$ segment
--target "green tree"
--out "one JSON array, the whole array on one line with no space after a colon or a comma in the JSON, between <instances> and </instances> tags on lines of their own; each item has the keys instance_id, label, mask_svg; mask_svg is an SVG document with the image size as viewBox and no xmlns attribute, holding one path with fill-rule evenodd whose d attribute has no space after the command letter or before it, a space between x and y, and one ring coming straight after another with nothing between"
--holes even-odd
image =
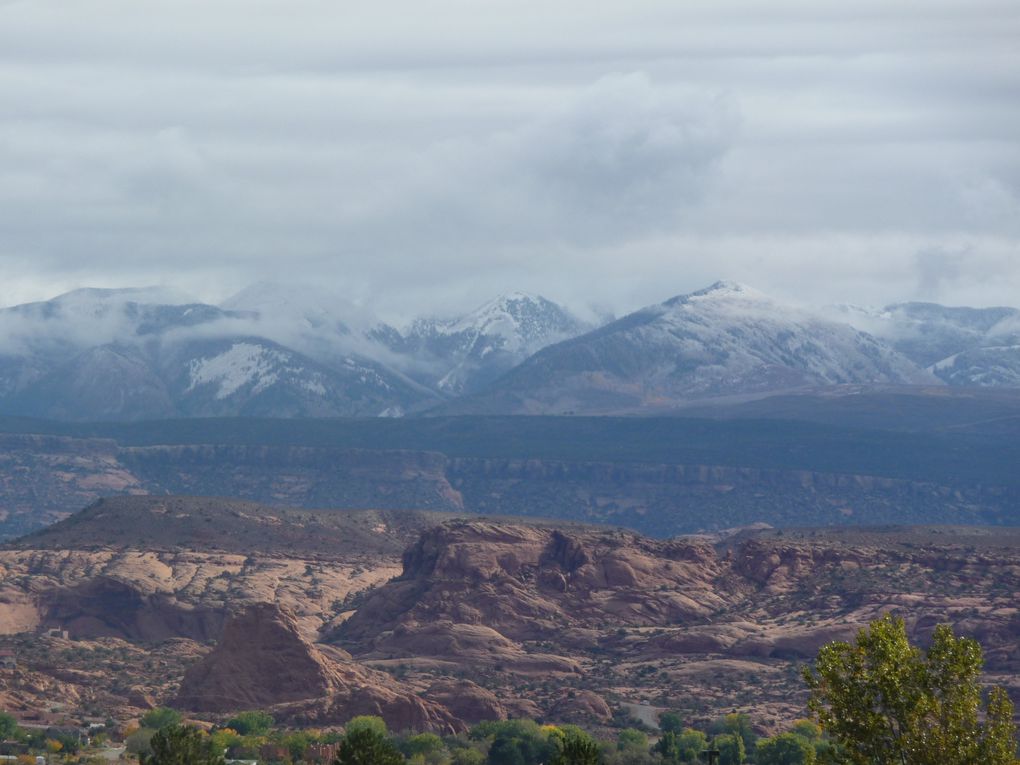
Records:
<instances>
[{"instance_id":1,"label":"green tree","mask_svg":"<svg viewBox=\"0 0 1020 765\"><path fill-rule=\"evenodd\" d=\"M647 749L649 745L647 736L644 732L634 728L625 728L619 732L617 740L617 748L621 750L630 748Z\"/></svg>"},{"instance_id":2,"label":"green tree","mask_svg":"<svg viewBox=\"0 0 1020 765\"><path fill-rule=\"evenodd\" d=\"M16 718L5 712L0 712L0 740L6 740L14 738L18 734L19 730Z\"/></svg>"},{"instance_id":3,"label":"green tree","mask_svg":"<svg viewBox=\"0 0 1020 765\"><path fill-rule=\"evenodd\" d=\"M701 752L706 749L708 742L706 735L699 731L687 727L682 733L678 734L671 731L663 733L653 750L661 755L667 763L693 763L699 760Z\"/></svg>"},{"instance_id":4,"label":"green tree","mask_svg":"<svg viewBox=\"0 0 1020 765\"><path fill-rule=\"evenodd\" d=\"M789 732L799 736L812 743L821 740L822 736L822 732L818 725L810 720L797 720L792 726Z\"/></svg>"},{"instance_id":5,"label":"green tree","mask_svg":"<svg viewBox=\"0 0 1020 765\"><path fill-rule=\"evenodd\" d=\"M597 765L600 761L600 749L594 740L586 733L578 729L571 728L564 731L564 735L557 739L555 753L550 761L550 765Z\"/></svg>"},{"instance_id":6,"label":"green tree","mask_svg":"<svg viewBox=\"0 0 1020 765\"><path fill-rule=\"evenodd\" d=\"M171 725L155 732L149 744L150 752L139 757L141 765L224 765L225 761L221 752L217 751L210 738L192 726Z\"/></svg>"},{"instance_id":7,"label":"green tree","mask_svg":"<svg viewBox=\"0 0 1020 765\"><path fill-rule=\"evenodd\" d=\"M474 748L468 747L456 749L451 756L451 761L452 765L482 765L485 761L485 757L482 752Z\"/></svg>"},{"instance_id":8,"label":"green tree","mask_svg":"<svg viewBox=\"0 0 1020 765\"><path fill-rule=\"evenodd\" d=\"M741 765L745 762L746 752L743 739L739 735L732 733L727 733L716 736L712 741L712 747L720 752L719 765Z\"/></svg>"},{"instance_id":9,"label":"green tree","mask_svg":"<svg viewBox=\"0 0 1020 765\"><path fill-rule=\"evenodd\" d=\"M305 731L289 731L280 738L280 744L287 748L293 762L298 762L303 760L305 753L314 740L311 734Z\"/></svg>"},{"instance_id":10,"label":"green tree","mask_svg":"<svg viewBox=\"0 0 1020 765\"><path fill-rule=\"evenodd\" d=\"M941 625L934 632L931 646L926 653L910 645L903 620L887 615L859 632L854 643L836 642L822 647L813 670L805 670L804 676L811 693L809 707L823 729L843 748L850 762L861 765L878 762L905 765L1011 765L1015 762L1016 730L1012 722L1013 706L1002 689L993 690L982 716L979 678L983 662L981 648L975 640L955 637L949 626Z\"/></svg>"},{"instance_id":11,"label":"green tree","mask_svg":"<svg viewBox=\"0 0 1020 765\"><path fill-rule=\"evenodd\" d=\"M627 728L620 731L615 746L608 744L603 749L603 760L608 765L651 765L653 758L650 751L648 737L643 731L633 728Z\"/></svg>"},{"instance_id":12,"label":"green tree","mask_svg":"<svg viewBox=\"0 0 1020 765\"><path fill-rule=\"evenodd\" d=\"M556 745L549 733L532 720L485 721L473 728L470 734L472 738L492 738L487 759L490 765L535 765L548 762L556 754Z\"/></svg>"},{"instance_id":13,"label":"green tree","mask_svg":"<svg viewBox=\"0 0 1020 765\"><path fill-rule=\"evenodd\" d=\"M241 737L236 731L230 728L226 728L215 731L209 735L214 747L219 751L225 751L241 744Z\"/></svg>"},{"instance_id":14,"label":"green tree","mask_svg":"<svg viewBox=\"0 0 1020 765\"><path fill-rule=\"evenodd\" d=\"M134 754L140 758L150 752L150 743L156 731L148 728L142 728L128 735L125 741L126 751L130 754Z\"/></svg>"},{"instance_id":15,"label":"green tree","mask_svg":"<svg viewBox=\"0 0 1020 765\"><path fill-rule=\"evenodd\" d=\"M389 732L385 722L381 717L368 715L357 716L348 721L345 726L345 734L349 734L356 731L366 730L370 730L384 737L388 736Z\"/></svg>"},{"instance_id":16,"label":"green tree","mask_svg":"<svg viewBox=\"0 0 1020 765\"><path fill-rule=\"evenodd\" d=\"M660 731L664 733L673 733L678 735L682 733L684 727L682 718L676 712L664 712L659 715L658 720Z\"/></svg>"},{"instance_id":17,"label":"green tree","mask_svg":"<svg viewBox=\"0 0 1020 765\"><path fill-rule=\"evenodd\" d=\"M141 718L140 723L141 727L150 729L157 730L176 725L180 725L182 718L181 714L177 711L173 709L165 707L159 707L146 712Z\"/></svg>"},{"instance_id":18,"label":"green tree","mask_svg":"<svg viewBox=\"0 0 1020 765\"><path fill-rule=\"evenodd\" d=\"M232 729L242 736L251 735L264 735L271 729L275 721L271 715L263 711L253 710L238 713L226 723L226 727Z\"/></svg>"},{"instance_id":19,"label":"green tree","mask_svg":"<svg viewBox=\"0 0 1020 765\"><path fill-rule=\"evenodd\" d=\"M732 734L739 735L743 740L745 752L753 752L758 737L754 731L751 722L751 718L745 713L731 713L717 719L710 725L709 732L714 735L723 734Z\"/></svg>"},{"instance_id":20,"label":"green tree","mask_svg":"<svg viewBox=\"0 0 1020 765\"><path fill-rule=\"evenodd\" d=\"M403 765L404 759L400 752L387 736L385 732L380 732L378 726L358 724L352 728L350 722L333 765Z\"/></svg>"},{"instance_id":21,"label":"green tree","mask_svg":"<svg viewBox=\"0 0 1020 765\"><path fill-rule=\"evenodd\" d=\"M405 757L433 765L437 765L445 759L445 746L442 739L434 733L423 733L408 736L399 743L398 747Z\"/></svg>"},{"instance_id":22,"label":"green tree","mask_svg":"<svg viewBox=\"0 0 1020 765\"><path fill-rule=\"evenodd\" d=\"M757 765L813 765L816 761L816 755L814 747L807 741L801 737L792 733L784 733L774 737L759 740L756 745L755 761ZM875 762L885 762L883 759Z\"/></svg>"}]
</instances>

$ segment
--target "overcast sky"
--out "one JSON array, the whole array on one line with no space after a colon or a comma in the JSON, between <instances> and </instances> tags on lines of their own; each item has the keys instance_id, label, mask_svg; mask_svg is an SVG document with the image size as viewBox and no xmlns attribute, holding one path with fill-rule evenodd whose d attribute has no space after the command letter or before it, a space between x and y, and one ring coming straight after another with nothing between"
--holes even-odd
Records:
<instances>
[{"instance_id":1,"label":"overcast sky","mask_svg":"<svg viewBox=\"0 0 1020 765\"><path fill-rule=\"evenodd\" d=\"M743 2L676 0L619 1L379 0L371 4L277 0L0 0L0 305L42 298L79 286L171 285L215 302L254 280L305 281L328 286L387 315L470 306L503 290L532 290L573 305L628 310L726 277L795 301L879 304L912 298L960 304L1020 304L1020 2L974 0Z\"/></svg>"}]
</instances>

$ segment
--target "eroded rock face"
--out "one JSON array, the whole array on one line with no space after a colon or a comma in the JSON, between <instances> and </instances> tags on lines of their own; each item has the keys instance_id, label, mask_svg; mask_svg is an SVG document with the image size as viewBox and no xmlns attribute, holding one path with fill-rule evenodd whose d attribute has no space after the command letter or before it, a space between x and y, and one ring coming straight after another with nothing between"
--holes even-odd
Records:
<instances>
[{"instance_id":1,"label":"eroded rock face","mask_svg":"<svg viewBox=\"0 0 1020 765\"><path fill-rule=\"evenodd\" d=\"M858 630L890 609L904 615L912 639L924 643L937 623L950 623L958 632L981 640L989 668L1003 670L1020 665L1020 610L1015 595L1020 586L1016 552L1008 542L991 544L971 530L972 540L929 529L756 535L717 547L698 540L651 540L628 532L518 526L468 520L429 530L405 553L402 575L378 589L331 637L363 659L428 657L452 663L463 661L519 673L572 671L561 662L593 650L615 652L619 655L666 656L716 654L762 660L810 659L827 642L852 639Z\"/></svg>"},{"instance_id":2,"label":"eroded rock face","mask_svg":"<svg viewBox=\"0 0 1020 765\"><path fill-rule=\"evenodd\" d=\"M207 641L215 637L224 626L223 610L181 603L167 593L149 592L119 579L102 576L72 586L55 590L46 596L45 623L59 625L76 638L117 637L128 640L146 642L158 642L174 637L182 637L200 641Z\"/></svg>"},{"instance_id":3,"label":"eroded rock face","mask_svg":"<svg viewBox=\"0 0 1020 765\"><path fill-rule=\"evenodd\" d=\"M381 583L400 572L399 559L385 556L349 556L333 560L270 554L233 554L217 552L126 550L29 549L0 551L0 635L18 634L42 627L67 629L73 638L115 637L151 643L173 638L187 638L209 643L220 635L227 611L260 602L277 602L289 609L296 617L304 635L313 639L326 620L336 615L331 606L359 590Z\"/></svg>"},{"instance_id":4,"label":"eroded rock face","mask_svg":"<svg viewBox=\"0 0 1020 765\"><path fill-rule=\"evenodd\" d=\"M511 650L506 641L556 639L566 631L575 634L629 624L666 625L699 619L725 605L727 594L713 587L724 569L710 544L675 540L658 541L619 531L561 531L547 528L504 525L477 521L455 523L426 532L405 554L403 575L369 597L355 615L337 630L336 637L359 652L383 654L405 650L413 643L418 654L437 656L456 655L464 646L464 625L496 632L486 642L487 650Z\"/></svg>"},{"instance_id":5,"label":"eroded rock face","mask_svg":"<svg viewBox=\"0 0 1020 765\"><path fill-rule=\"evenodd\" d=\"M434 682L424 694L425 698L441 704L448 709L458 718L471 725L487 720L504 720L508 718L507 709L494 693L470 681L445 678Z\"/></svg>"},{"instance_id":6,"label":"eroded rock face","mask_svg":"<svg viewBox=\"0 0 1020 765\"><path fill-rule=\"evenodd\" d=\"M598 694L589 690L578 690L564 693L553 705L549 712L549 717L558 721L584 725L607 723L612 717L612 711L606 701Z\"/></svg>"},{"instance_id":7,"label":"eroded rock face","mask_svg":"<svg viewBox=\"0 0 1020 765\"><path fill-rule=\"evenodd\" d=\"M342 660L339 654L328 656L303 638L292 615L274 604L263 603L251 606L227 622L220 640L215 649L187 671L174 705L188 711L225 713L247 709L271 709L279 720L305 724L341 724L355 715L368 714L381 716L394 730L428 730L447 732L459 731L463 726L449 711L437 703L425 700L399 687L389 676Z\"/></svg>"}]
</instances>

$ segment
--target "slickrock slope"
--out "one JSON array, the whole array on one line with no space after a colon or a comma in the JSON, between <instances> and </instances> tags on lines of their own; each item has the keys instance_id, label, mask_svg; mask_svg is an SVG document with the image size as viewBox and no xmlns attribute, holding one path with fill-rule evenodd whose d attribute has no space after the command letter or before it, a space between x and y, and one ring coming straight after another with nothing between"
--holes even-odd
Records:
<instances>
[{"instance_id":1,"label":"slickrock slope","mask_svg":"<svg viewBox=\"0 0 1020 765\"><path fill-rule=\"evenodd\" d=\"M557 721L604 718L627 710L651 720L660 708L679 709L694 721L737 709L778 725L804 715L804 689L798 671L829 640L846 639L883 612L902 614L914 641L923 644L940 622L983 643L989 680L1020 690L1020 530L1000 527L904 527L768 530L660 540L606 528L460 519L426 529L399 559L345 549L344 539L361 546L373 538L371 527L345 538L338 530L328 544L308 539L308 530L283 528L302 517L248 509L235 516L237 539L259 541L256 529L267 529L261 553L169 549L170 536L158 537L160 549L65 549L77 536L92 548L99 532L83 524L54 531L55 548L0 551L0 623L9 634L0 643L17 651L26 674L0 677L0 691L26 708L46 711L54 688L61 687L76 704L127 708L174 699L199 711L279 705L278 718L316 725L334 724L353 710L389 715L394 724L442 728L450 721L525 715ZM197 544L210 507L184 500L143 523ZM177 686L226 623L222 644ZM33 633L40 626L69 628L71 641ZM94 524L128 521L109 507L93 516ZM401 686L371 670L369 666L398 675ZM273 552L273 537L286 547Z\"/></svg>"},{"instance_id":2,"label":"slickrock slope","mask_svg":"<svg viewBox=\"0 0 1020 765\"><path fill-rule=\"evenodd\" d=\"M312 635L339 614L338 607L357 591L380 584L399 572L399 551L438 518L425 513L365 511L357 512L289 510L233 500L181 497L115 497L99 501L69 519L16 542L14 548L0 551L0 634L14 634L42 626L66 628L74 638L114 637L134 641L156 642L177 637L208 642L220 634L227 612L257 602L277 602L292 610L306 634Z\"/></svg>"},{"instance_id":3,"label":"slickrock slope","mask_svg":"<svg viewBox=\"0 0 1020 765\"><path fill-rule=\"evenodd\" d=\"M431 685L423 695L428 699L447 707L457 718L472 725L485 720L502 720L508 718L508 710L494 693L468 680L457 680L450 678L442 678Z\"/></svg>"},{"instance_id":4,"label":"slickrock slope","mask_svg":"<svg viewBox=\"0 0 1020 765\"><path fill-rule=\"evenodd\" d=\"M334 606L355 592L381 583L400 571L398 559L382 556L372 561L346 560L325 561L294 556L262 554L247 555L181 551L177 552L50 550L0 551L0 634L12 634L42 626L68 629L73 637L87 639L103 636L152 642L178 637L206 640L217 636L227 610L258 602L278 602L293 609L306 633L312 635L337 614Z\"/></svg>"},{"instance_id":5,"label":"slickrock slope","mask_svg":"<svg viewBox=\"0 0 1020 765\"><path fill-rule=\"evenodd\" d=\"M595 648L601 632L622 625L665 625L692 620L699 621L727 605L732 594L714 587L726 574L708 543L648 540L631 533L615 531L562 532L554 529L493 524L479 521L456 523L426 532L405 554L403 575L369 596L352 618L341 625L335 637L364 658L384 659L399 656L429 657L443 661L496 665L524 674L578 673L581 669L569 654ZM525 641L553 641L558 651L522 650Z\"/></svg>"},{"instance_id":6,"label":"slickrock slope","mask_svg":"<svg viewBox=\"0 0 1020 765\"><path fill-rule=\"evenodd\" d=\"M256 604L228 621L216 648L186 672L174 705L183 709L200 712L223 712L270 708L278 720L304 724L341 724L358 714L380 715L394 730L429 730L446 733L463 729L463 725L443 706L416 696L400 686L388 675L359 666L334 650L329 656L303 638L292 615L273 604Z\"/></svg>"},{"instance_id":7,"label":"slickrock slope","mask_svg":"<svg viewBox=\"0 0 1020 765\"><path fill-rule=\"evenodd\" d=\"M626 532L532 528L477 522L456 522L425 533L404 555L402 575L369 595L360 609L334 633L334 639L362 659L383 660L426 657L454 662L460 657L497 662L510 671L528 672L519 662L522 650L530 659L605 654L652 659L682 655L721 654L743 659L809 659L825 642L852 637L856 630L888 609L903 613L916 640L925 640L938 622L950 622L962 633L980 638L991 669L1020 669L1020 556L1016 551L1017 531L965 529L893 529L866 531L761 532L713 544L706 540L651 540ZM465 635L486 643L490 653L486 657Z\"/></svg>"}]
</instances>

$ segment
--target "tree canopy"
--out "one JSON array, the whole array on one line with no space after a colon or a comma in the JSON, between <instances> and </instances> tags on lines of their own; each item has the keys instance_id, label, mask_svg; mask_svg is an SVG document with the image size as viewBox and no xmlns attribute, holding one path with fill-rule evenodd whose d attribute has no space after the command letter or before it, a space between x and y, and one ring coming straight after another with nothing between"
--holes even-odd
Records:
<instances>
[{"instance_id":1,"label":"tree canopy","mask_svg":"<svg viewBox=\"0 0 1020 765\"><path fill-rule=\"evenodd\" d=\"M403 765L404 757L387 735L385 723L380 731L379 725L367 722L377 718L354 718L360 722L352 726L353 720L348 724L346 732L333 765Z\"/></svg>"},{"instance_id":2,"label":"tree canopy","mask_svg":"<svg viewBox=\"0 0 1020 765\"><path fill-rule=\"evenodd\" d=\"M274 725L274 718L269 714L263 711L254 710L250 711L241 712L236 715L227 722L226 727L230 728L242 735L258 735L266 732Z\"/></svg>"},{"instance_id":3,"label":"tree canopy","mask_svg":"<svg viewBox=\"0 0 1020 765\"><path fill-rule=\"evenodd\" d=\"M141 727L150 729L157 730L180 724L182 720L181 714L177 711L173 709L165 707L158 707L148 711L141 717L140 721Z\"/></svg>"},{"instance_id":4,"label":"tree canopy","mask_svg":"<svg viewBox=\"0 0 1020 765\"><path fill-rule=\"evenodd\" d=\"M814 765L816 758L815 748L807 741L800 736L792 733L784 733L774 737L758 741L756 747L756 765Z\"/></svg>"},{"instance_id":5,"label":"tree canopy","mask_svg":"<svg viewBox=\"0 0 1020 765\"><path fill-rule=\"evenodd\" d=\"M1014 765L1017 746L1012 704L1003 689L993 689L984 705L979 681L983 662L981 647L975 640L955 636L951 628L943 625L935 629L930 647L925 653L910 644L903 620L887 615L859 632L854 642L836 642L822 647L813 670L805 670L804 677L811 692L809 707L824 731L841 745L848 760L856 765L876 763L899 763L903 765Z\"/></svg>"},{"instance_id":6,"label":"tree canopy","mask_svg":"<svg viewBox=\"0 0 1020 765\"><path fill-rule=\"evenodd\" d=\"M192 726L171 725L155 732L149 743L150 753L140 756L140 765L225 765L225 760L221 752L214 751L214 746L209 736L205 735Z\"/></svg>"}]
</instances>

